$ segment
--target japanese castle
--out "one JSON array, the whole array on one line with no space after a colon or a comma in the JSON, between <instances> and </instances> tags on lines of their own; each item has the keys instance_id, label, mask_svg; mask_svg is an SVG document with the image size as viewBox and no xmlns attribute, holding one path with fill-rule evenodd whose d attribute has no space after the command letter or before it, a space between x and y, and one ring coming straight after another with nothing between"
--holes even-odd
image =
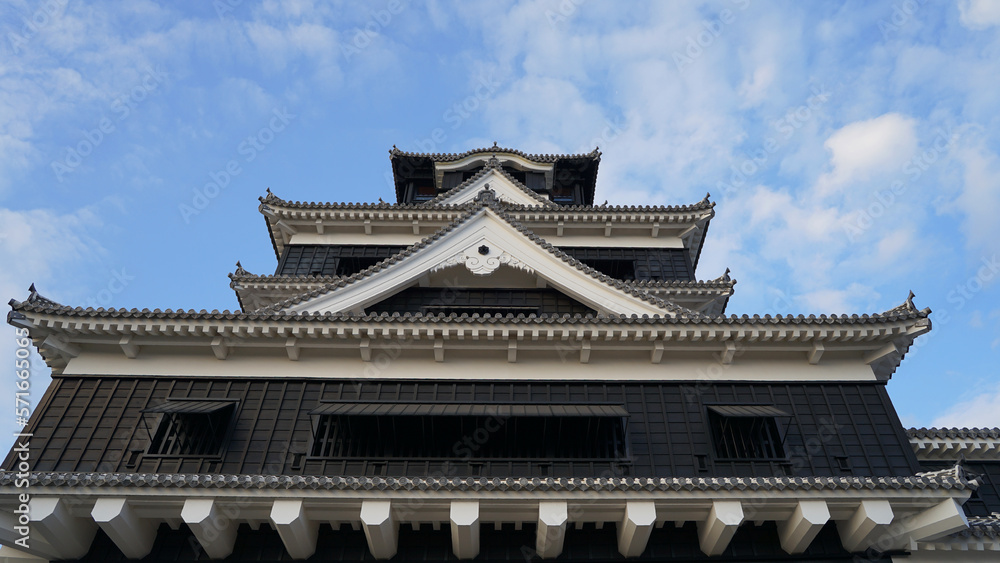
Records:
<instances>
[{"instance_id":1,"label":"japanese castle","mask_svg":"<svg viewBox=\"0 0 1000 563\"><path fill-rule=\"evenodd\" d=\"M929 310L916 307L912 294L897 307L874 315L725 315L736 284L727 271L695 276L715 204L709 199L678 206L594 205L600 154L538 155L495 146L452 155L389 151L397 203L320 203L286 200L268 191L258 205L278 263L273 275L251 274L238 263L230 278L240 311L92 309L62 305L31 289L23 300L11 300L7 319L52 368L52 382L0 470L0 559L78 561L533 561L1000 561L1000 429L903 429L885 388L914 341L931 329Z\"/></svg>"}]
</instances>

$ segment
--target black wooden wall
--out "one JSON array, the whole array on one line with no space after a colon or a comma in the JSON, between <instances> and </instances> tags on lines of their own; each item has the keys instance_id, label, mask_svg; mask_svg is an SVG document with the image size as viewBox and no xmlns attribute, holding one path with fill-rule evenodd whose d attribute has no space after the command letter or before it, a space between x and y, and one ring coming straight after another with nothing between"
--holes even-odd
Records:
<instances>
[{"instance_id":1,"label":"black wooden wall","mask_svg":"<svg viewBox=\"0 0 1000 563\"><path fill-rule=\"evenodd\" d=\"M212 380L207 378L57 376L31 421L33 470L81 471L219 473L233 474L521 476L732 476L736 475L867 476L911 475L919 468L882 383L595 383L327 381L285 378ZM316 459L308 457L313 420L308 413L324 400L507 403L611 403L624 405L630 414L627 424L629 460L592 461L436 459ZM223 454L215 457L154 458L143 454L155 427L156 415L140 413L145 408L159 404L168 398L237 398L239 404ZM714 459L706 408L712 404L770 404L791 415L778 419L787 459L761 462L725 462ZM15 460L9 454L3 468L11 468Z\"/></svg>"}]
</instances>

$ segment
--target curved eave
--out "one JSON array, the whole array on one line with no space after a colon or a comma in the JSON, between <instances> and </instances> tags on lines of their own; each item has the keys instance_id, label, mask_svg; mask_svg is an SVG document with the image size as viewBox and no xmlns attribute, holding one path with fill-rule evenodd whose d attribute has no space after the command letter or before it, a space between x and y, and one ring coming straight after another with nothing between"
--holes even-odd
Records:
<instances>
[{"instance_id":1,"label":"curved eave","mask_svg":"<svg viewBox=\"0 0 1000 563\"><path fill-rule=\"evenodd\" d=\"M376 204L289 202L270 195L260 200L259 210L264 216L275 253L279 260L291 234L299 232L320 232L324 221L342 221L355 222L360 226L374 223L397 222L409 225L416 221L425 221L430 224L454 221L477 206L473 203L458 205L404 205L381 203ZM714 202L703 201L693 205L671 206L559 206L551 207L514 205L503 203L497 205L511 218L522 223L543 223L555 225L561 221L569 225L611 223L629 226L642 225L651 229L697 229L701 232L687 244L694 265L700 252L708 222L714 215Z\"/></svg>"},{"instance_id":2,"label":"curved eave","mask_svg":"<svg viewBox=\"0 0 1000 563\"><path fill-rule=\"evenodd\" d=\"M911 428L905 432L918 459L930 461L954 461L962 459L981 461L1000 461L1000 428Z\"/></svg>"},{"instance_id":3,"label":"curved eave","mask_svg":"<svg viewBox=\"0 0 1000 563\"><path fill-rule=\"evenodd\" d=\"M647 348L654 358L673 346L688 349L695 344L700 351L732 360L738 350L775 350L784 353L803 353L812 362L817 353L851 350L863 356L880 380L890 375L878 372L878 363L931 328L925 312L884 316L794 317L724 317L691 319L686 317L528 316L485 317L461 315L315 314L311 313L144 310L70 308L49 303L12 302L7 322L27 329L41 355L57 375L86 346L94 344L118 346L132 358L143 339L153 338L158 345L209 346L221 360L230 348L262 345L284 347L286 338L299 339L314 346L327 346L326 342L354 346L366 339L401 338L425 341L432 333L449 346L477 340L488 346L505 344L512 330L532 341L594 342L595 350L622 346Z\"/></svg>"},{"instance_id":4,"label":"curved eave","mask_svg":"<svg viewBox=\"0 0 1000 563\"><path fill-rule=\"evenodd\" d=\"M248 274L242 275L230 274L230 286L236 294L242 311L252 311L282 302L293 296L315 291L329 284L337 284L346 278L342 276L322 276L258 275ZM708 309L702 312L711 316L722 315L734 290L735 281L698 280L692 281L649 282L628 282L636 289L647 292L666 301L699 301L707 303L714 300L718 302L718 312L713 313ZM258 295L267 297L267 302L258 307L247 307L242 297L244 293L248 295Z\"/></svg>"}]
</instances>

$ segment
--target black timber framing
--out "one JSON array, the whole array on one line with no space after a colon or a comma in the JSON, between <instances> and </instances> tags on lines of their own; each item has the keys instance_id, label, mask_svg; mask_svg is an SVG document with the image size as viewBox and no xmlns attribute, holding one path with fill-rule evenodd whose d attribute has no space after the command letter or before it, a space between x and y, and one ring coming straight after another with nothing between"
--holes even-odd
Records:
<instances>
[{"instance_id":1,"label":"black timber framing","mask_svg":"<svg viewBox=\"0 0 1000 563\"><path fill-rule=\"evenodd\" d=\"M571 247L558 247L564 252L610 277L631 281L690 281L694 280L694 269L689 252L682 248L637 248ZM274 275L305 276L352 275L400 252L407 247L398 245L330 245L297 244L285 246Z\"/></svg>"},{"instance_id":2,"label":"black timber framing","mask_svg":"<svg viewBox=\"0 0 1000 563\"><path fill-rule=\"evenodd\" d=\"M403 290L381 301L366 307L367 313L380 313L469 314L490 314L494 316L516 315L596 315L597 311L552 288L536 289L515 289L427 287L412 287Z\"/></svg>"},{"instance_id":3,"label":"black timber framing","mask_svg":"<svg viewBox=\"0 0 1000 563\"><path fill-rule=\"evenodd\" d=\"M322 475L396 475L417 476L443 473L458 476L587 476L616 475L682 477L749 476L884 476L911 475L920 469L882 383L757 383L689 382L652 383L389 381L346 381L291 379L58 376L53 378L50 401L33 415L27 431L34 433L32 444L35 471L70 471ZM628 461L479 460L465 455L450 459L413 458L331 459L308 456L314 433L311 411L328 401L397 402L401 401L547 404L558 403L598 403L623 405L628 412ZM140 456L130 466L128 453L146 450L150 437L141 420L143 409L169 398L238 399L240 407L224 454L220 457L159 458ZM771 405L790 414L783 436L785 460L743 461L714 459L707 417L709 405ZM3 468L11 469L16 460L8 453Z\"/></svg>"}]
</instances>

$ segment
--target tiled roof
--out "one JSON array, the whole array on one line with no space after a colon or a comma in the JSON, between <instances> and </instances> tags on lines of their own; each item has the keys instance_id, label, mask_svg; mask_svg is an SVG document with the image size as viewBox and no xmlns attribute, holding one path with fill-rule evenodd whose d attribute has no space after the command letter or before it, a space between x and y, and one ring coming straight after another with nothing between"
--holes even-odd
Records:
<instances>
[{"instance_id":1,"label":"tiled roof","mask_svg":"<svg viewBox=\"0 0 1000 563\"><path fill-rule=\"evenodd\" d=\"M983 517L972 516L968 518L969 528L953 533L948 537L984 539L986 538L993 539L1000 538L1000 514L994 512L992 515Z\"/></svg>"},{"instance_id":2,"label":"tiled roof","mask_svg":"<svg viewBox=\"0 0 1000 563\"><path fill-rule=\"evenodd\" d=\"M433 201L414 204L403 204L383 202L375 203L329 202L310 202L283 200L269 191L266 195L258 198L263 205L280 207L290 209L319 209L342 210L377 211L454 211L461 212L471 204L451 205L433 204ZM635 205L619 206L598 205L592 206L581 205L565 206L558 206L542 209L537 206L529 206L502 202L503 207L513 212L518 211L543 213L547 214L588 212L593 213L686 213L710 210L716 205L706 198L694 204L654 206L639 206Z\"/></svg>"},{"instance_id":3,"label":"tiled roof","mask_svg":"<svg viewBox=\"0 0 1000 563\"><path fill-rule=\"evenodd\" d=\"M265 475L92 473L60 472L32 472L29 478L30 486L199 488L232 489L394 490L513 491L712 491L741 490L812 491L853 490L962 490L978 488L978 483L960 478L924 474L896 477L756 477L684 478L563 478L545 477L523 478L371 477ZM12 487L18 474L11 471L0 471L0 486Z\"/></svg>"},{"instance_id":4,"label":"tiled roof","mask_svg":"<svg viewBox=\"0 0 1000 563\"><path fill-rule=\"evenodd\" d=\"M610 277L590 267L562 251L539 237L509 216L504 208L493 196L492 190L482 190L473 203L468 204L466 213L434 234L403 250L399 253L357 273L263 309L261 311L278 311L326 294L369 277L381 271L427 247L472 218L482 209L489 207L503 220L529 239L560 259L593 278L626 293L681 316L692 318L706 318L701 314L666 301L637 288L628 283Z\"/></svg>"},{"instance_id":5,"label":"tiled roof","mask_svg":"<svg viewBox=\"0 0 1000 563\"><path fill-rule=\"evenodd\" d=\"M534 162L543 163L551 163L558 160L577 159L587 159L600 160L601 152L596 148L588 154L528 154L519 150L501 147L494 143L493 147L489 147L469 150L461 153L415 153L401 151L394 146L390 151L390 158L403 157L415 157L428 158L436 162L443 162L456 161L475 154L487 154L494 153L513 154Z\"/></svg>"},{"instance_id":6,"label":"tiled roof","mask_svg":"<svg viewBox=\"0 0 1000 563\"><path fill-rule=\"evenodd\" d=\"M62 305L43 298L32 301L30 298L22 302L12 299L8 302L12 309L8 316L26 312L32 312L70 317L132 318L141 319L248 320L327 320L395 322L467 322L473 319L483 322L515 324L536 324L553 322L564 324L603 322L653 325L662 324L699 324L796 326L801 325L843 325L870 324L927 318L930 311L926 309L918 312L851 315L753 315L709 317L702 315L694 317L669 317L589 315L554 317L522 314L509 316L438 314L401 314L305 313L276 312L265 309L252 312L181 309L176 310L74 307Z\"/></svg>"},{"instance_id":7,"label":"tiled roof","mask_svg":"<svg viewBox=\"0 0 1000 563\"><path fill-rule=\"evenodd\" d=\"M1000 428L911 428L906 430L907 436L911 438L939 438L962 439L1000 439Z\"/></svg>"}]
</instances>

